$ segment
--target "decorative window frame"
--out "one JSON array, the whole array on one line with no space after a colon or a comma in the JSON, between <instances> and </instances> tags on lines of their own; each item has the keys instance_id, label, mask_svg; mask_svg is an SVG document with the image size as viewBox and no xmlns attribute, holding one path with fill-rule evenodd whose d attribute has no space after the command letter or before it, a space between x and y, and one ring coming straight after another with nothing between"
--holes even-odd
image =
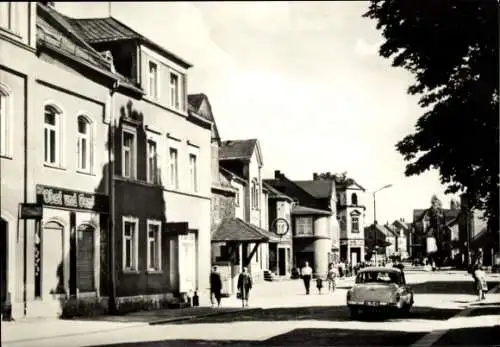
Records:
<instances>
[{"instance_id":1,"label":"decorative window frame","mask_svg":"<svg viewBox=\"0 0 500 347\"><path fill-rule=\"evenodd\" d=\"M161 81L160 83L161 77L160 79L161 73L161 69L160 67L164 65L148 56L146 59L146 81L147 79L146 86L146 93L147 91L146 97L156 102L160 101L161 91ZM156 65L156 95L152 95L152 93L150 89L151 83L150 63Z\"/></svg>"},{"instance_id":2,"label":"decorative window frame","mask_svg":"<svg viewBox=\"0 0 500 347\"><path fill-rule=\"evenodd\" d=\"M123 272L135 273L139 272L139 258L138 260L139 252L138 238L139 228L139 218L130 216L123 216L122 219L122 268ZM133 239L133 257L134 255L133 261L134 263L132 267L128 268L125 266L126 262L125 241L125 223L128 222L135 223L134 234L132 237Z\"/></svg>"},{"instance_id":3,"label":"decorative window frame","mask_svg":"<svg viewBox=\"0 0 500 347\"><path fill-rule=\"evenodd\" d=\"M0 113L4 113L0 115L0 157L12 159L14 155L13 146L14 129L13 114L13 107L14 103L12 90L5 84L0 82L0 96L3 100L2 105L4 105L4 108L0 109Z\"/></svg>"},{"instance_id":4,"label":"decorative window frame","mask_svg":"<svg viewBox=\"0 0 500 347\"><path fill-rule=\"evenodd\" d=\"M163 147L161 133L157 132L156 130L152 130L150 127L146 127L146 153L147 157L146 164L146 175L147 173L146 181L151 184L155 184L160 185L163 179L161 173L162 163L161 155ZM151 169L149 163L149 155L150 157L149 148L149 141L155 142L156 146L156 172L157 170L156 177L156 181L150 181L150 171Z\"/></svg>"},{"instance_id":5,"label":"decorative window frame","mask_svg":"<svg viewBox=\"0 0 500 347\"><path fill-rule=\"evenodd\" d=\"M314 234L314 221L313 217L307 216L301 216L295 218L295 227L296 233L295 231L295 236L304 236L306 237L315 235ZM307 225L310 226L311 231L306 233L298 233L299 229L298 224L299 226L299 221L307 221ZM306 225L305 222L304 225Z\"/></svg>"},{"instance_id":6,"label":"decorative window frame","mask_svg":"<svg viewBox=\"0 0 500 347\"><path fill-rule=\"evenodd\" d=\"M147 222L146 238L147 242L146 265L147 272L152 273L158 273L163 271L162 256L162 223L158 220L148 219ZM157 246L158 268L154 268L150 266L150 255L151 251L149 239L149 229L150 225L154 225L158 227L157 243L156 248Z\"/></svg>"},{"instance_id":7,"label":"decorative window frame","mask_svg":"<svg viewBox=\"0 0 500 347\"><path fill-rule=\"evenodd\" d=\"M64 169L65 165L65 157L66 151L64 130L65 128L65 116L66 114L63 108L59 104L52 100L47 100L43 105L42 112L43 116L42 125L42 129L45 130L45 113L47 107L53 108L56 112L56 136L57 140L56 151L56 156L57 158L55 163L45 162L45 145L42 146L43 156L42 154L44 166L49 167L55 168ZM43 134L42 136L42 141L45 141Z\"/></svg>"},{"instance_id":8,"label":"decorative window frame","mask_svg":"<svg viewBox=\"0 0 500 347\"><path fill-rule=\"evenodd\" d=\"M84 111L77 112L76 122L77 126L76 132L78 141L77 146L77 172L87 174L95 174L95 158L96 140L95 142L96 127L94 119L90 116L88 112ZM80 153L79 146L80 134L78 130L78 122L80 117L83 117L88 123L89 134L88 135L88 154L89 160L87 169L82 169L80 166Z\"/></svg>"},{"instance_id":9,"label":"decorative window frame","mask_svg":"<svg viewBox=\"0 0 500 347\"><path fill-rule=\"evenodd\" d=\"M137 169L138 161L137 155L138 139L138 135L137 128L126 124L121 124L121 141L120 145L121 155L121 176L125 178L132 179L137 179ZM134 135L133 152L134 150L134 161L132 164L132 171L129 176L125 176L124 143L124 134L127 133Z\"/></svg>"},{"instance_id":10,"label":"decorative window frame","mask_svg":"<svg viewBox=\"0 0 500 347\"><path fill-rule=\"evenodd\" d=\"M189 140L188 143L188 163L189 179L190 183L189 184L189 188L191 192L198 193L200 190L200 173L199 166L200 152L198 147L189 143ZM194 175L194 179L191 175L191 157L194 156L195 160Z\"/></svg>"},{"instance_id":11,"label":"decorative window frame","mask_svg":"<svg viewBox=\"0 0 500 347\"><path fill-rule=\"evenodd\" d=\"M167 174L167 184L169 189L176 190L180 190L180 179L179 175L180 161L180 140L179 140L167 135L168 136L167 147L167 168L168 166ZM171 178L172 178L171 155L171 149L175 149L177 153L176 161L176 165L175 170L176 168L175 182L172 182Z\"/></svg>"}]
</instances>

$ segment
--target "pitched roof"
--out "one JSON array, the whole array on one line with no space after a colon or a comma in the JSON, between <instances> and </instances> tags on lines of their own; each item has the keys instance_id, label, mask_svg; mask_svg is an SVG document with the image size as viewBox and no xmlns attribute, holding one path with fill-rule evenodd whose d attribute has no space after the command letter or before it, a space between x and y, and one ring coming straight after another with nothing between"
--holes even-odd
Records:
<instances>
[{"instance_id":1,"label":"pitched roof","mask_svg":"<svg viewBox=\"0 0 500 347\"><path fill-rule=\"evenodd\" d=\"M269 194L269 198L278 198L285 199L291 201L293 201L293 199L287 195L284 194L274 188L274 187L267 183L263 180L262 184L264 189L265 188L268 190Z\"/></svg>"},{"instance_id":2,"label":"pitched roof","mask_svg":"<svg viewBox=\"0 0 500 347\"><path fill-rule=\"evenodd\" d=\"M388 236L394 236L392 237L397 236L395 237L399 236L395 229L392 225L387 224L386 223L383 227L387 229L388 230L387 235Z\"/></svg>"},{"instance_id":3,"label":"pitched roof","mask_svg":"<svg viewBox=\"0 0 500 347\"><path fill-rule=\"evenodd\" d=\"M43 44L61 51L65 54L78 61L83 62L103 74L121 81L122 85L139 93L143 93L140 89L133 85L129 80L117 73L111 70L111 64L102 55L86 42L86 40L68 23L68 17L64 16L51 7L42 4L38 1L37 6L37 41Z\"/></svg>"},{"instance_id":4,"label":"pitched roof","mask_svg":"<svg viewBox=\"0 0 500 347\"><path fill-rule=\"evenodd\" d=\"M382 225L377 223L376 225L375 223L375 227L377 230L379 232L385 236L387 236L389 230ZM367 231L371 230L374 226L374 224L368 225L370 226L365 227L365 231Z\"/></svg>"},{"instance_id":5,"label":"pitched roof","mask_svg":"<svg viewBox=\"0 0 500 347\"><path fill-rule=\"evenodd\" d=\"M455 209L441 209L445 217L445 222L448 223L452 221L458 217L460 213L461 210ZM430 212L430 208L426 209L414 209L413 212L413 221L416 222L420 222L423 217L424 217L426 213Z\"/></svg>"},{"instance_id":6,"label":"pitched roof","mask_svg":"<svg viewBox=\"0 0 500 347\"><path fill-rule=\"evenodd\" d=\"M323 216L329 215L327 216L333 215L331 211L322 210L308 207L304 206L297 205L292 208L292 214L295 215L325 215Z\"/></svg>"},{"instance_id":7,"label":"pitched roof","mask_svg":"<svg viewBox=\"0 0 500 347\"><path fill-rule=\"evenodd\" d=\"M236 218L228 218L224 219L213 233L211 238L213 242L238 241L243 241L254 242L258 241L262 242L275 241L279 241L279 237L261 228L246 222L239 218L235 217Z\"/></svg>"},{"instance_id":8,"label":"pitched roof","mask_svg":"<svg viewBox=\"0 0 500 347\"><path fill-rule=\"evenodd\" d=\"M200 116L204 119L209 121L213 124L215 136L218 141L220 141L220 137L219 133L212 110L211 105L207 96L201 92L197 94L188 94L188 110L194 112ZM206 100L209 109L208 112L201 112L200 108L204 100Z\"/></svg>"},{"instance_id":9,"label":"pitched roof","mask_svg":"<svg viewBox=\"0 0 500 347\"><path fill-rule=\"evenodd\" d=\"M409 224L400 220L395 220L393 223L393 225L398 225L404 229L407 230L409 229Z\"/></svg>"},{"instance_id":10,"label":"pitched roof","mask_svg":"<svg viewBox=\"0 0 500 347\"><path fill-rule=\"evenodd\" d=\"M192 67L193 65L178 56L162 47L136 31L127 26L113 17L97 18L73 18L65 17L71 25L86 41L94 44L99 43L130 40L138 40L152 48L168 58L186 68Z\"/></svg>"},{"instance_id":11,"label":"pitched roof","mask_svg":"<svg viewBox=\"0 0 500 347\"><path fill-rule=\"evenodd\" d=\"M331 197L332 191L332 180L308 180L306 181L292 181L297 185L304 190L314 198L327 198Z\"/></svg>"},{"instance_id":12,"label":"pitched roof","mask_svg":"<svg viewBox=\"0 0 500 347\"><path fill-rule=\"evenodd\" d=\"M247 139L245 140L229 140L223 141L219 149L219 160L242 159L250 159L255 149L257 143L257 139Z\"/></svg>"}]
</instances>

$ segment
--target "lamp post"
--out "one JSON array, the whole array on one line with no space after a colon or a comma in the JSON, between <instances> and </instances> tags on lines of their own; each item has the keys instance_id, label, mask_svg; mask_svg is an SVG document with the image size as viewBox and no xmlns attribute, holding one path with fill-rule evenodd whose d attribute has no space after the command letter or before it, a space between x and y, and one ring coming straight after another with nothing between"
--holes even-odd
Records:
<instances>
[{"instance_id":1,"label":"lamp post","mask_svg":"<svg viewBox=\"0 0 500 347\"><path fill-rule=\"evenodd\" d=\"M375 259L375 264L377 267L377 255L378 251L377 240L377 231L376 226L377 222L376 217L376 193L384 189L392 187L392 184L386 184L372 193L373 197L374 216L374 220L373 224L374 228L374 239Z\"/></svg>"}]
</instances>

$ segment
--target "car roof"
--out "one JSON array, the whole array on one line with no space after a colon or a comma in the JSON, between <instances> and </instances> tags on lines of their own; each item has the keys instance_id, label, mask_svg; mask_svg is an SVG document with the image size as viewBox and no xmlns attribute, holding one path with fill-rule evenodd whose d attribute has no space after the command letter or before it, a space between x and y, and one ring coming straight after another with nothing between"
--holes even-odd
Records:
<instances>
[{"instance_id":1,"label":"car roof","mask_svg":"<svg viewBox=\"0 0 500 347\"><path fill-rule=\"evenodd\" d=\"M369 267L362 269L357 273L374 272L381 272L396 273L400 273L403 271L398 268L380 267Z\"/></svg>"}]
</instances>

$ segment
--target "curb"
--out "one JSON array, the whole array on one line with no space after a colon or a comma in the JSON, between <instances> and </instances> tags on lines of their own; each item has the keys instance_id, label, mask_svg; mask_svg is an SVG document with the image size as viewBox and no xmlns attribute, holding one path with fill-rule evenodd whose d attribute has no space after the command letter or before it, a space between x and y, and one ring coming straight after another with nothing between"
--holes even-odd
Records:
<instances>
[{"instance_id":1,"label":"curb","mask_svg":"<svg viewBox=\"0 0 500 347\"><path fill-rule=\"evenodd\" d=\"M447 332L452 329L438 329L430 332L425 335L420 339L411 345L409 347L431 347L443 337ZM445 321L446 322L450 320L455 318L466 317L473 311L478 307L473 307L474 302L468 304L466 308L465 308L459 312L454 316ZM490 294L495 294L500 292L500 284L487 292Z\"/></svg>"},{"instance_id":2,"label":"curb","mask_svg":"<svg viewBox=\"0 0 500 347\"><path fill-rule=\"evenodd\" d=\"M199 315L184 316L161 319L149 322L148 325L158 325L171 323L175 322L186 321L202 318L210 317L227 315L236 313L249 312L255 312L262 311L264 308L253 308L249 309L238 309L233 311L221 312L216 312Z\"/></svg>"}]
</instances>

